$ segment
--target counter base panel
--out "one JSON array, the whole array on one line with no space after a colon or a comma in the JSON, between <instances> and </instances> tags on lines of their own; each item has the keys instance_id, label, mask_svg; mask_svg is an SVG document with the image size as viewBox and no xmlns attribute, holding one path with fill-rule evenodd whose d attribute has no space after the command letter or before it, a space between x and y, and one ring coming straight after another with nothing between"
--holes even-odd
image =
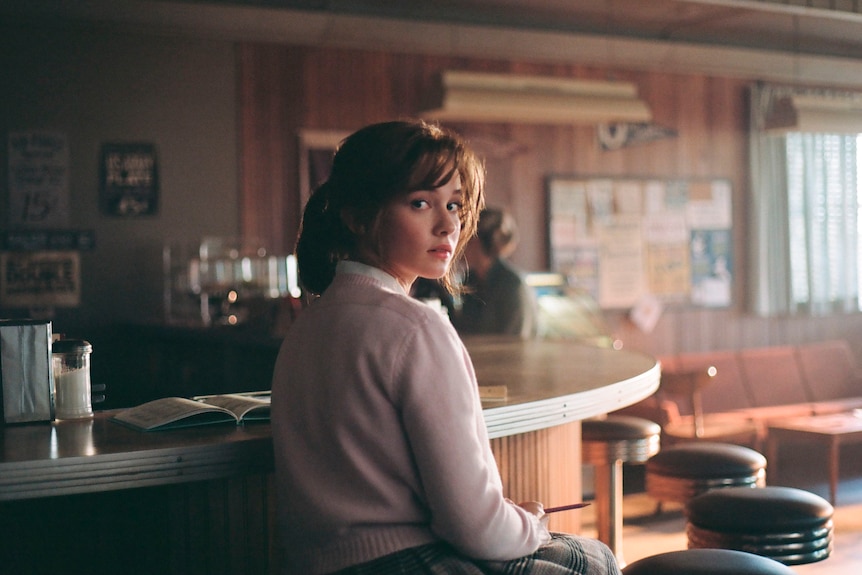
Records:
<instances>
[{"instance_id":1,"label":"counter base panel","mask_svg":"<svg viewBox=\"0 0 862 575\"><path fill-rule=\"evenodd\" d=\"M582 501L581 452L581 423L576 421L568 424L527 433L492 439L491 446L502 478L505 496L517 502L536 500L549 507ZM581 528L580 511L574 510L554 514L549 525L550 530L576 534Z\"/></svg>"},{"instance_id":2,"label":"counter base panel","mask_svg":"<svg viewBox=\"0 0 862 575\"><path fill-rule=\"evenodd\" d=\"M258 575L276 572L277 561L271 536L275 531L273 478L271 474L154 487L0 502L0 555L3 573L25 573L33 575L65 573L86 573L94 575L151 575L155 573L174 575Z\"/></svg>"}]
</instances>

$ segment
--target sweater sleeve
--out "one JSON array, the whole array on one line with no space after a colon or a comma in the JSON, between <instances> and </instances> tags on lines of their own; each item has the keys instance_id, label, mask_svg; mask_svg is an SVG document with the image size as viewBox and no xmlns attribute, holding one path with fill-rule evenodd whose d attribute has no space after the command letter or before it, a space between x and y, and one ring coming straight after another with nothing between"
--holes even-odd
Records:
<instances>
[{"instance_id":1,"label":"sweater sleeve","mask_svg":"<svg viewBox=\"0 0 862 575\"><path fill-rule=\"evenodd\" d=\"M498 468L491 452L481 408L475 374L468 354L454 330L445 322L431 322L427 329L418 329L404 344L402 359L395 379L400 387L404 424L431 514L431 526L434 533L468 556L478 559L507 560L530 554L550 537L534 515L505 500Z\"/></svg>"}]
</instances>

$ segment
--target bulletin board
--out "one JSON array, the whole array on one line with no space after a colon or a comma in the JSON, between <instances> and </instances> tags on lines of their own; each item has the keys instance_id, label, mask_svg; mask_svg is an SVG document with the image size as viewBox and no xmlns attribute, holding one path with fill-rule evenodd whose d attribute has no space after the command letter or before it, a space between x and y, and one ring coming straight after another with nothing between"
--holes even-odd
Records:
<instances>
[{"instance_id":1,"label":"bulletin board","mask_svg":"<svg viewBox=\"0 0 862 575\"><path fill-rule=\"evenodd\" d=\"M632 308L648 297L661 302L704 307L728 307L732 300L732 187L730 181L722 178L696 179L671 179L589 176L553 176L548 179L549 251L551 270L567 275L572 284L588 291L604 309Z\"/></svg>"}]
</instances>

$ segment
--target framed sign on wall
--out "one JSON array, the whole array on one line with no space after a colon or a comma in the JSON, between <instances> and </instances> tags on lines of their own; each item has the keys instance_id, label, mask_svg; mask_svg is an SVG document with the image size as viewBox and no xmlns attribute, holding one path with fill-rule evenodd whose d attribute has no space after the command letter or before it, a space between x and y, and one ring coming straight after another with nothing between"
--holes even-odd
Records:
<instances>
[{"instance_id":1,"label":"framed sign on wall","mask_svg":"<svg viewBox=\"0 0 862 575\"><path fill-rule=\"evenodd\" d=\"M155 145L148 143L106 143L102 145L100 160L100 204L103 212L109 215L124 217L131 217L153 215L158 212L159 198L159 181Z\"/></svg>"},{"instance_id":2,"label":"framed sign on wall","mask_svg":"<svg viewBox=\"0 0 862 575\"><path fill-rule=\"evenodd\" d=\"M708 307L728 307L732 301L732 188L728 179L673 179L593 176L553 176L548 179L549 249L551 270L566 274L572 283L588 290L604 309L631 308L645 297L656 298L662 302Z\"/></svg>"}]
</instances>

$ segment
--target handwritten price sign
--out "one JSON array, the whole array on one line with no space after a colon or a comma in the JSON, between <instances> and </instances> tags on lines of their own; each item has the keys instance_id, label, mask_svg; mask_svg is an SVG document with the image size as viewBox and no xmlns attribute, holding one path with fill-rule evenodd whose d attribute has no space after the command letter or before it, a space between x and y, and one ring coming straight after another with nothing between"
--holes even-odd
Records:
<instances>
[{"instance_id":1,"label":"handwritten price sign","mask_svg":"<svg viewBox=\"0 0 862 575\"><path fill-rule=\"evenodd\" d=\"M9 134L9 162L10 204L9 227L37 227L41 228L62 227L68 223L69 215L69 154L67 140L65 134L53 132L18 132Z\"/></svg>"}]
</instances>

